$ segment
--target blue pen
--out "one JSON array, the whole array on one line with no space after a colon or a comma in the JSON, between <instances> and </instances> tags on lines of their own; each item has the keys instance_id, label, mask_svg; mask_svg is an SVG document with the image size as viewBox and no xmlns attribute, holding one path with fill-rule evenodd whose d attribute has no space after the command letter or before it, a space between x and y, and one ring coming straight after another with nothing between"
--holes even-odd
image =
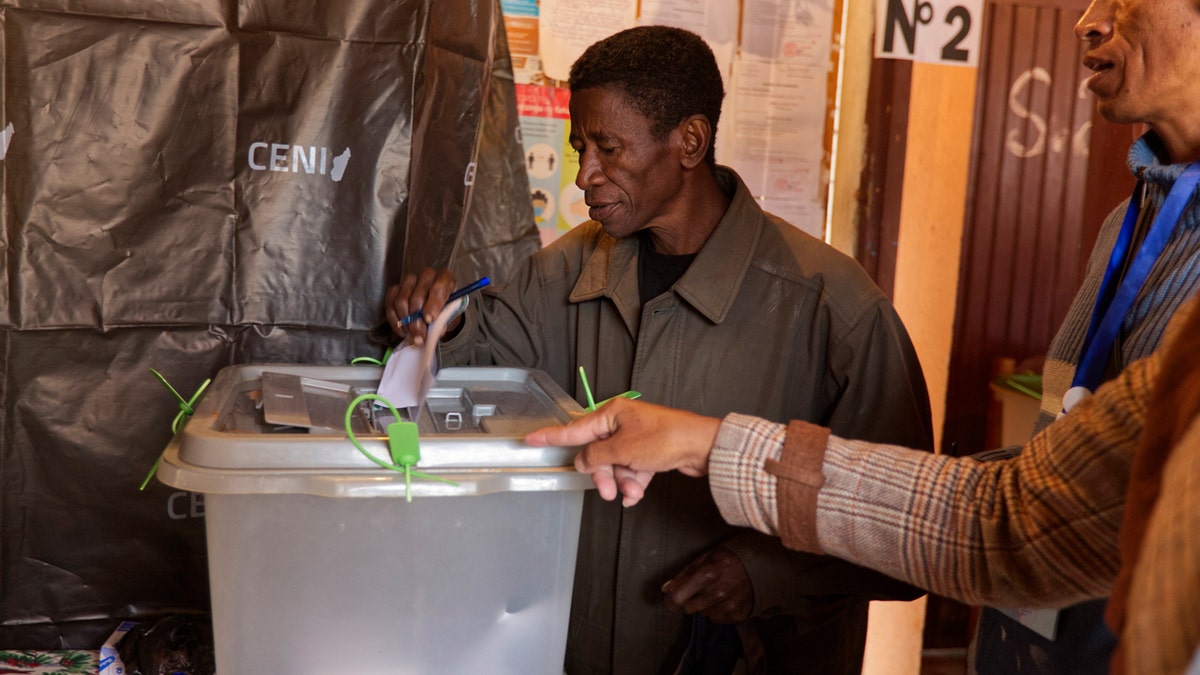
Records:
<instances>
[{"instance_id":1,"label":"blue pen","mask_svg":"<svg viewBox=\"0 0 1200 675\"><path fill-rule=\"evenodd\" d=\"M447 304L462 297L478 290L486 286L490 283L490 279L486 276L468 285L458 289L451 293L447 300ZM400 327L406 326L412 322L423 318L424 314L423 309L412 313L400 320Z\"/></svg>"}]
</instances>

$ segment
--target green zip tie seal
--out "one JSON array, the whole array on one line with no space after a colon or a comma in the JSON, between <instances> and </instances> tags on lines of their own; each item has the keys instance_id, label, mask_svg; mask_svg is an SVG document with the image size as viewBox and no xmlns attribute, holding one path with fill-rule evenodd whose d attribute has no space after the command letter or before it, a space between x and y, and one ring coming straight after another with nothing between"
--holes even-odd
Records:
<instances>
[{"instance_id":1,"label":"green zip tie seal","mask_svg":"<svg viewBox=\"0 0 1200 675\"><path fill-rule=\"evenodd\" d=\"M405 473L406 501L412 502L411 481L413 477L424 480L437 481L457 486L456 482L434 475L411 470L420 460L418 428L415 422L396 421L388 425L387 431L391 463L377 458L365 450L352 431L352 417L354 409L361 403L368 400L376 400L385 405L396 420L400 420L401 416L396 408L384 398L376 394L363 394L354 399L347 408L344 420L347 436L360 453L377 465L390 470Z\"/></svg>"},{"instance_id":2,"label":"green zip tie seal","mask_svg":"<svg viewBox=\"0 0 1200 675\"><path fill-rule=\"evenodd\" d=\"M579 366L579 373L588 403L588 410L594 412L597 407L592 394L585 370L583 366Z\"/></svg>"},{"instance_id":3,"label":"green zip tie seal","mask_svg":"<svg viewBox=\"0 0 1200 675\"><path fill-rule=\"evenodd\" d=\"M372 357L356 357L350 361L350 365L360 365L365 364L383 366L387 363L392 354L392 348L387 348L384 353L382 359L376 359Z\"/></svg>"},{"instance_id":4,"label":"green zip tie seal","mask_svg":"<svg viewBox=\"0 0 1200 675\"><path fill-rule=\"evenodd\" d=\"M597 404L594 400L586 374L584 367L580 365L579 373L588 403L588 411L593 412L597 409L617 398L636 399L641 398L641 393L634 390L630 390L603 400Z\"/></svg>"},{"instance_id":5,"label":"green zip tie seal","mask_svg":"<svg viewBox=\"0 0 1200 675\"><path fill-rule=\"evenodd\" d=\"M212 379L205 379L204 381L190 399L185 399L178 392L166 379L161 373L151 367L149 371L168 389L178 402L180 411L173 420L171 427L172 435L176 435L182 422L194 414L194 405L210 383ZM161 464L163 454L161 452L149 472L139 487L139 491L144 491L150 481L155 475Z\"/></svg>"}]
</instances>

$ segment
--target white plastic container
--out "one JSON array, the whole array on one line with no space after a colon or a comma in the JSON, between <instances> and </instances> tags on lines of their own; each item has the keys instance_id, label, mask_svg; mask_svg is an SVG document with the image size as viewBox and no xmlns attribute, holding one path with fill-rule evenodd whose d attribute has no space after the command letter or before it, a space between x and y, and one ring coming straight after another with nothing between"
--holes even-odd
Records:
<instances>
[{"instance_id":1,"label":"white plastic container","mask_svg":"<svg viewBox=\"0 0 1200 675\"><path fill-rule=\"evenodd\" d=\"M261 420L263 372L302 377L310 407L344 411L347 400L372 389L381 372L375 367L258 365L224 368L190 420L168 447L158 477L166 484L204 494L217 668L220 675L456 673L562 673L583 492L592 482L572 469L574 448L530 448L521 442L525 432L567 420L580 407L541 372L506 368L444 368L418 417L422 461L417 468L458 482L457 486L413 479L413 501L407 502L403 475L377 467L358 452L341 431L329 428L289 434ZM355 431L365 449L385 460L388 456L384 437Z\"/></svg>"}]
</instances>

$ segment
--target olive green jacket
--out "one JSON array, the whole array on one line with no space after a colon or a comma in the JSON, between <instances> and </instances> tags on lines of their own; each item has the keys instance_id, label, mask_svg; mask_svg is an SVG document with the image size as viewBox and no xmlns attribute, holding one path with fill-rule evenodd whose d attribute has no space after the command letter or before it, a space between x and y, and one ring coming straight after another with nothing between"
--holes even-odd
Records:
<instances>
[{"instance_id":1,"label":"olive green jacket","mask_svg":"<svg viewBox=\"0 0 1200 675\"><path fill-rule=\"evenodd\" d=\"M760 208L736 173L720 167L717 178L732 196L730 207L687 271L672 289L642 306L638 290L639 237L613 239L595 222L584 223L526 261L508 284L489 289L469 307L463 329L441 347L442 364L494 364L542 369L581 403L586 402L576 369L584 366L597 401L634 388L648 401L716 417L738 411L782 422L797 418L827 426L840 436L925 448L932 446L928 395L915 352L891 304L855 261ZM755 595L754 622L772 671L786 672L804 663L809 673L859 672L868 597L918 594L887 578L826 557L786 551L775 538L725 524L713 502L706 480L670 474L656 477L654 487L637 507L626 509L587 494L577 565L566 667L567 673L672 673L689 639L691 618L662 609L660 587L700 554L720 543L736 551L752 577Z\"/></svg>"}]
</instances>

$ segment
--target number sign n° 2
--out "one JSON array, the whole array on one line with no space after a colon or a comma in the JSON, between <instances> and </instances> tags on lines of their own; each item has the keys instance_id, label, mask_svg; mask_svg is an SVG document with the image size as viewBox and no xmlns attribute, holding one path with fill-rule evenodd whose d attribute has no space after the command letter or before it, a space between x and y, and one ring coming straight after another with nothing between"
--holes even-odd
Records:
<instances>
[{"instance_id":1,"label":"number sign n\u00b0 2","mask_svg":"<svg viewBox=\"0 0 1200 675\"><path fill-rule=\"evenodd\" d=\"M977 67L983 11L982 0L876 0L875 57Z\"/></svg>"}]
</instances>

